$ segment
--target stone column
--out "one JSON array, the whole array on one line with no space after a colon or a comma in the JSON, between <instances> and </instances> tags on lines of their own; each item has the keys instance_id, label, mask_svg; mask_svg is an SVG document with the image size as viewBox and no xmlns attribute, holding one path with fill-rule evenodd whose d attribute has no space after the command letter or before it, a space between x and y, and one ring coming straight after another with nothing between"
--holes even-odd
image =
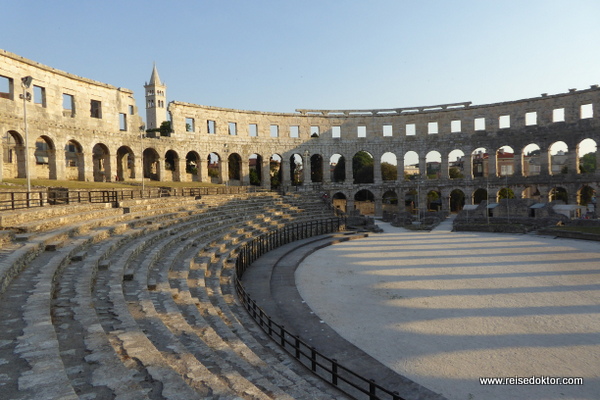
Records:
<instances>
[{"instance_id":1,"label":"stone column","mask_svg":"<svg viewBox=\"0 0 600 400\"><path fill-rule=\"evenodd\" d=\"M523 176L522 166L523 162L523 158L521 153L519 152L520 153L515 152L514 155L513 161L514 171L513 176Z\"/></svg>"},{"instance_id":2,"label":"stone column","mask_svg":"<svg viewBox=\"0 0 600 400\"><path fill-rule=\"evenodd\" d=\"M165 161L163 157L158 157L156 158L157 168L157 180L163 182L161 181L165 181L166 173L165 165Z\"/></svg>"},{"instance_id":3,"label":"stone column","mask_svg":"<svg viewBox=\"0 0 600 400\"><path fill-rule=\"evenodd\" d=\"M242 158L241 165L240 185L244 186L249 184L249 174L250 170L249 163L249 159L243 160Z\"/></svg>"},{"instance_id":4,"label":"stone column","mask_svg":"<svg viewBox=\"0 0 600 400\"><path fill-rule=\"evenodd\" d=\"M497 153L496 151L492 152L494 153L488 152L488 177L494 177L498 176L497 171Z\"/></svg>"},{"instance_id":5,"label":"stone column","mask_svg":"<svg viewBox=\"0 0 600 400\"><path fill-rule=\"evenodd\" d=\"M539 156L540 164L540 175L548 176L550 173L550 162L549 164L550 153L548 149L544 150L542 149L540 152L540 158Z\"/></svg>"},{"instance_id":6,"label":"stone column","mask_svg":"<svg viewBox=\"0 0 600 400\"><path fill-rule=\"evenodd\" d=\"M568 168L568 173L571 174L576 174L579 172L578 168L578 164L577 153L575 149L572 149L568 151L567 155L566 164Z\"/></svg>"},{"instance_id":7,"label":"stone column","mask_svg":"<svg viewBox=\"0 0 600 400\"><path fill-rule=\"evenodd\" d=\"M261 164L261 187L264 188L269 189L271 185L270 176L270 158L264 159L263 157Z\"/></svg>"},{"instance_id":8,"label":"stone column","mask_svg":"<svg viewBox=\"0 0 600 400\"><path fill-rule=\"evenodd\" d=\"M404 180L404 163L399 161L397 163L397 182L403 182Z\"/></svg>"},{"instance_id":9,"label":"stone column","mask_svg":"<svg viewBox=\"0 0 600 400\"><path fill-rule=\"evenodd\" d=\"M382 198L379 196L375 198L374 205L375 209L374 210L374 216L379 218L383 216Z\"/></svg>"},{"instance_id":10,"label":"stone column","mask_svg":"<svg viewBox=\"0 0 600 400\"><path fill-rule=\"evenodd\" d=\"M331 168L330 161L324 159L326 158L322 157L322 168L323 184L327 185L331 184Z\"/></svg>"},{"instance_id":11,"label":"stone column","mask_svg":"<svg viewBox=\"0 0 600 400\"><path fill-rule=\"evenodd\" d=\"M381 184L382 182L381 160L381 158L380 157L378 160L376 159L373 160L373 173L374 183L377 184Z\"/></svg>"},{"instance_id":12,"label":"stone column","mask_svg":"<svg viewBox=\"0 0 600 400\"><path fill-rule=\"evenodd\" d=\"M175 168L173 180L174 181L184 182L189 181L188 176L186 169L186 159L180 157L174 160L175 166Z\"/></svg>"},{"instance_id":13,"label":"stone column","mask_svg":"<svg viewBox=\"0 0 600 400\"><path fill-rule=\"evenodd\" d=\"M463 173L465 177L465 179L469 179L469 180L473 179L472 168L472 154L468 153L470 154L466 154L463 158Z\"/></svg>"},{"instance_id":14,"label":"stone column","mask_svg":"<svg viewBox=\"0 0 600 400\"><path fill-rule=\"evenodd\" d=\"M66 162L65 157L65 151L48 150L49 174L49 178L52 179L65 180L65 166Z\"/></svg>"},{"instance_id":15,"label":"stone column","mask_svg":"<svg viewBox=\"0 0 600 400\"><path fill-rule=\"evenodd\" d=\"M440 168L440 179L445 180L449 179L449 162L447 154L446 156L442 155L441 159Z\"/></svg>"},{"instance_id":16,"label":"stone column","mask_svg":"<svg viewBox=\"0 0 600 400\"><path fill-rule=\"evenodd\" d=\"M281 166L280 167L282 172L281 177L282 175L282 180L281 184L287 189L290 185L291 184L290 179L290 162L289 158L288 158L283 157L281 162Z\"/></svg>"},{"instance_id":17,"label":"stone column","mask_svg":"<svg viewBox=\"0 0 600 400\"><path fill-rule=\"evenodd\" d=\"M220 158L219 160L219 164L220 178L219 183L227 184L229 181L229 163L227 157L226 159Z\"/></svg>"},{"instance_id":18,"label":"stone column","mask_svg":"<svg viewBox=\"0 0 600 400\"><path fill-rule=\"evenodd\" d=\"M307 153L302 155L303 169L303 186L307 186L312 184L311 173L311 162L310 155Z\"/></svg>"},{"instance_id":19,"label":"stone column","mask_svg":"<svg viewBox=\"0 0 600 400\"><path fill-rule=\"evenodd\" d=\"M419 158L419 175L423 181L427 180L427 172L426 157L420 155Z\"/></svg>"},{"instance_id":20,"label":"stone column","mask_svg":"<svg viewBox=\"0 0 600 400\"><path fill-rule=\"evenodd\" d=\"M354 182L353 170L352 165L352 158L349 158L345 157L345 182L343 183L349 184L353 184Z\"/></svg>"}]
</instances>

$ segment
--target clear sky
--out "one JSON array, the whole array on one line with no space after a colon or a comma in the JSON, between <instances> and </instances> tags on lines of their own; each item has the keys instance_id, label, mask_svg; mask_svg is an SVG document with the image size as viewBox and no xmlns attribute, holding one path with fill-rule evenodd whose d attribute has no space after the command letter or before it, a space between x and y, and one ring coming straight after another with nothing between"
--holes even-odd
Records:
<instances>
[{"instance_id":1,"label":"clear sky","mask_svg":"<svg viewBox=\"0 0 600 400\"><path fill-rule=\"evenodd\" d=\"M71 73L132 90L144 117L143 85L150 77L153 61L157 64L161 79L167 84L167 99L206 105L251 110L293 112L296 108L355 109L407 107L467 101L484 104L566 92L571 88L583 89L600 82L600 0L409 1L393 0L353 1L297 0L178 0L174 1L0 0L0 48Z\"/></svg>"}]
</instances>

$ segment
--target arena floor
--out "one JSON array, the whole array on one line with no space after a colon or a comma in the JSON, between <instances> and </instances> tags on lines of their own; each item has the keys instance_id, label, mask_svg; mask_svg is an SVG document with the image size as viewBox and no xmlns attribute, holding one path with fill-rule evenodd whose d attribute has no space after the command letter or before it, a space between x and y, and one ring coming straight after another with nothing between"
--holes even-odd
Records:
<instances>
[{"instance_id":1,"label":"arena floor","mask_svg":"<svg viewBox=\"0 0 600 400\"><path fill-rule=\"evenodd\" d=\"M303 298L316 313L342 336L397 372L451 399L598 399L600 391L600 243L537 236L449 232L450 221L431 232L413 232L378 222L385 234L371 234L369 238L337 244L318 251L306 258L296 272L296 283ZM481 385L479 377L584 377L584 385Z\"/></svg>"}]
</instances>

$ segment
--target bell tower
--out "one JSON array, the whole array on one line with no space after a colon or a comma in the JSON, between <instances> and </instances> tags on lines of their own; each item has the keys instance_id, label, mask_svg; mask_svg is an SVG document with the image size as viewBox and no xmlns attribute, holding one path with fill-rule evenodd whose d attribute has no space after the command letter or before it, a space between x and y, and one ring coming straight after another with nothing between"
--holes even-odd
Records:
<instances>
[{"instance_id":1,"label":"bell tower","mask_svg":"<svg viewBox=\"0 0 600 400\"><path fill-rule=\"evenodd\" d=\"M163 121L167 121L166 104L166 86L161 81L155 64L154 64L151 76L149 82L144 85L146 102L146 129L158 129Z\"/></svg>"}]
</instances>

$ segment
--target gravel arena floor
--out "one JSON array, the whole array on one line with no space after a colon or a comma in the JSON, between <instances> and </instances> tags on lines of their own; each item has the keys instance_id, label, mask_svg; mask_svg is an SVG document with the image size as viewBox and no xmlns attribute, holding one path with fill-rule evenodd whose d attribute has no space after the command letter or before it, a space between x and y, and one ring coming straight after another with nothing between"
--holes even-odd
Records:
<instances>
[{"instance_id":1,"label":"gravel arena floor","mask_svg":"<svg viewBox=\"0 0 600 400\"><path fill-rule=\"evenodd\" d=\"M450 232L451 221L447 221L431 232L414 232L379 222L384 231L364 239L337 244L318 251L306 258L296 272L296 282L301 295L318 316L345 338L397 372L453 400L531 399L600 399L600 242L580 241L532 235ZM479 377L583 377L584 385L481 385Z\"/></svg>"}]
</instances>

